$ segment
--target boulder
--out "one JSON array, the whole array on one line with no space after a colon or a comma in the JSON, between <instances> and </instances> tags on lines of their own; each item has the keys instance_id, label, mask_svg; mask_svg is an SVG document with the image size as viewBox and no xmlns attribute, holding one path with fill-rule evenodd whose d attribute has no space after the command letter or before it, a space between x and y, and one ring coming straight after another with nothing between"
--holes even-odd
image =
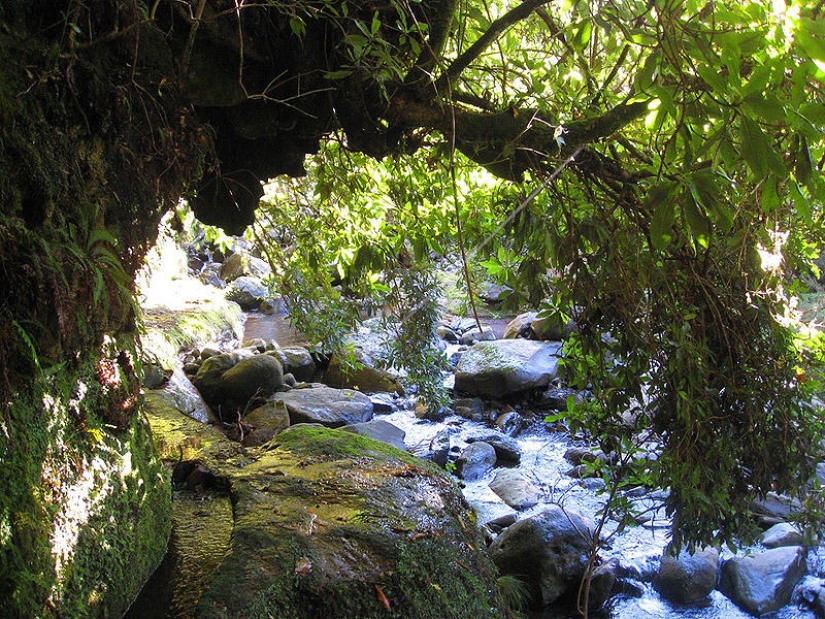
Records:
<instances>
[{"instance_id":1,"label":"boulder","mask_svg":"<svg viewBox=\"0 0 825 619\"><path fill-rule=\"evenodd\" d=\"M568 411L568 400L572 395L573 401L577 404L584 402L584 393L564 387L552 387L542 393L540 397L535 401L534 406L540 409L563 411Z\"/></svg>"},{"instance_id":2,"label":"boulder","mask_svg":"<svg viewBox=\"0 0 825 619\"><path fill-rule=\"evenodd\" d=\"M774 548L788 546L802 546L804 541L802 534L792 524L785 522L776 524L763 533L760 541L766 548Z\"/></svg>"},{"instance_id":3,"label":"boulder","mask_svg":"<svg viewBox=\"0 0 825 619\"><path fill-rule=\"evenodd\" d=\"M398 408L391 394L382 392L370 394L369 397L373 404L373 409L375 414L387 414L396 412Z\"/></svg>"},{"instance_id":4,"label":"boulder","mask_svg":"<svg viewBox=\"0 0 825 619\"><path fill-rule=\"evenodd\" d=\"M483 326L481 329L474 327L466 331L460 338L460 344L468 346L483 341L493 341L497 339L495 332L491 326Z\"/></svg>"},{"instance_id":5,"label":"boulder","mask_svg":"<svg viewBox=\"0 0 825 619\"><path fill-rule=\"evenodd\" d=\"M179 419L155 418L152 423L164 438L165 453L176 462L179 449L186 449L188 458L196 458L227 486L233 499L228 547L208 573L187 573L187 580L200 579L187 601L186 615L199 619L262 617L345 619L380 616L387 613L397 617L430 617L442 619L502 619L494 591L495 570L483 550L484 543L479 530L466 524L474 518L456 483L434 465L361 435L308 425L294 426L260 449L245 449L209 429L179 415ZM159 608L172 608L166 600L158 600Z\"/></svg>"},{"instance_id":6,"label":"boulder","mask_svg":"<svg viewBox=\"0 0 825 619\"><path fill-rule=\"evenodd\" d=\"M575 328L576 324L574 320L561 321L558 316L553 315L543 316L539 315L532 321L531 328L537 339L542 340L551 340L556 341L565 340L569 338Z\"/></svg>"},{"instance_id":7,"label":"boulder","mask_svg":"<svg viewBox=\"0 0 825 619\"><path fill-rule=\"evenodd\" d=\"M285 373L291 373L298 382L311 382L315 374L316 368L316 364L310 352L305 348L298 346L288 346L290 347L278 348L266 353L278 359L282 365Z\"/></svg>"},{"instance_id":8,"label":"boulder","mask_svg":"<svg viewBox=\"0 0 825 619\"><path fill-rule=\"evenodd\" d=\"M455 377L455 390L486 399L497 399L547 387L558 375L558 362L562 344L537 342L532 340L514 339L489 342L479 342L463 355L457 366Z\"/></svg>"},{"instance_id":9,"label":"boulder","mask_svg":"<svg viewBox=\"0 0 825 619\"><path fill-rule=\"evenodd\" d=\"M232 282L243 276L251 276L262 279L271 273L271 269L268 263L259 258L242 253L235 253L228 257L222 264L219 271L220 278L228 283Z\"/></svg>"},{"instance_id":10,"label":"boulder","mask_svg":"<svg viewBox=\"0 0 825 619\"><path fill-rule=\"evenodd\" d=\"M244 416L243 421L257 430L267 429L272 431L272 436L286 430L290 425L290 420L289 413L285 404L280 401L272 401L264 404Z\"/></svg>"},{"instance_id":11,"label":"boulder","mask_svg":"<svg viewBox=\"0 0 825 619\"><path fill-rule=\"evenodd\" d=\"M245 408L250 401L262 401L274 394L283 383L283 370L279 361L267 355L256 355L249 358L242 360L223 373L220 380L221 400L238 408Z\"/></svg>"},{"instance_id":12,"label":"boulder","mask_svg":"<svg viewBox=\"0 0 825 619\"><path fill-rule=\"evenodd\" d=\"M622 568L617 558L612 558L595 567L592 574L589 589L589 609L594 610L603 607L613 594L616 588L616 585L622 572Z\"/></svg>"},{"instance_id":13,"label":"boulder","mask_svg":"<svg viewBox=\"0 0 825 619\"><path fill-rule=\"evenodd\" d=\"M469 420L481 421L487 409L485 402L479 398L461 398L453 401L453 411L459 416Z\"/></svg>"},{"instance_id":14,"label":"boulder","mask_svg":"<svg viewBox=\"0 0 825 619\"><path fill-rule=\"evenodd\" d=\"M719 551L714 548L705 548L692 554L684 550L677 556L666 554L662 557L659 569L653 581L653 585L663 598L679 604L688 604L701 601L708 597L716 587L719 558Z\"/></svg>"},{"instance_id":15,"label":"boulder","mask_svg":"<svg viewBox=\"0 0 825 619\"><path fill-rule=\"evenodd\" d=\"M594 532L593 524L577 513L563 510L560 506L552 505L546 510L534 516L517 522L502 533L489 547L489 553L501 574L515 576L524 582L531 597L531 606L536 609L548 606L563 599L569 600L577 595L580 582L586 571Z\"/></svg>"},{"instance_id":16,"label":"boulder","mask_svg":"<svg viewBox=\"0 0 825 619\"><path fill-rule=\"evenodd\" d=\"M234 280L227 290L226 294L226 298L237 303L243 309L248 311L257 309L261 303L270 297L271 293L259 278L250 276L241 276Z\"/></svg>"},{"instance_id":17,"label":"boulder","mask_svg":"<svg viewBox=\"0 0 825 619\"><path fill-rule=\"evenodd\" d=\"M806 573L806 553L804 547L782 547L768 550L758 555L738 556L723 562L719 589L737 605L747 612L757 616L776 610L788 604L795 586Z\"/></svg>"},{"instance_id":18,"label":"boulder","mask_svg":"<svg viewBox=\"0 0 825 619\"><path fill-rule=\"evenodd\" d=\"M502 414L496 418L495 426L505 434L511 437L516 437L522 430L525 424L524 420L518 412L514 411L510 411Z\"/></svg>"},{"instance_id":19,"label":"boulder","mask_svg":"<svg viewBox=\"0 0 825 619\"><path fill-rule=\"evenodd\" d=\"M219 421L206 403L201 395L181 369L175 369L168 382L158 393L173 405L177 410L202 423L213 423Z\"/></svg>"},{"instance_id":20,"label":"boulder","mask_svg":"<svg viewBox=\"0 0 825 619\"><path fill-rule=\"evenodd\" d=\"M466 481L474 481L483 477L494 468L496 461L496 453L494 448L486 442L477 442L469 445L463 450L455 463L456 467L456 475Z\"/></svg>"},{"instance_id":21,"label":"boulder","mask_svg":"<svg viewBox=\"0 0 825 619\"><path fill-rule=\"evenodd\" d=\"M383 420L374 419L364 423L351 424L340 428L342 430L356 433L381 442L385 443L406 452L405 438L406 434L405 431L390 423Z\"/></svg>"},{"instance_id":22,"label":"boulder","mask_svg":"<svg viewBox=\"0 0 825 619\"><path fill-rule=\"evenodd\" d=\"M221 379L224 373L235 365L240 360L237 354L233 353L221 353L206 358L198 370L195 380L195 384L206 402L212 406L222 402L222 390Z\"/></svg>"},{"instance_id":23,"label":"boulder","mask_svg":"<svg viewBox=\"0 0 825 619\"><path fill-rule=\"evenodd\" d=\"M516 510L523 510L534 506L538 503L541 493L540 489L523 473L516 469L500 469L489 486L493 492L497 495L509 506Z\"/></svg>"},{"instance_id":24,"label":"boulder","mask_svg":"<svg viewBox=\"0 0 825 619\"><path fill-rule=\"evenodd\" d=\"M289 412L291 424L308 423L314 423L333 428L369 421L373 415L373 406L368 396L357 391L346 389L336 389L322 386L313 388L295 389L291 391L275 394L273 400L284 402Z\"/></svg>"},{"instance_id":25,"label":"boulder","mask_svg":"<svg viewBox=\"0 0 825 619\"><path fill-rule=\"evenodd\" d=\"M360 367L349 369L342 367L341 360L338 355L333 355L323 377L324 382L332 387L357 389L365 393L384 392L392 393L397 392L403 394L403 389L398 376L392 372L376 367L376 361L363 351L356 348L355 353L356 360Z\"/></svg>"},{"instance_id":26,"label":"boulder","mask_svg":"<svg viewBox=\"0 0 825 619\"><path fill-rule=\"evenodd\" d=\"M536 312L527 312L519 315L509 322L505 328L503 335L503 339L512 339L519 338L534 339L534 335L531 328L532 323L536 317Z\"/></svg>"},{"instance_id":27,"label":"boulder","mask_svg":"<svg viewBox=\"0 0 825 619\"><path fill-rule=\"evenodd\" d=\"M449 458L451 446L451 432L449 428L442 428L432 439L429 445L430 459L435 463L442 467L446 466Z\"/></svg>"},{"instance_id":28,"label":"boulder","mask_svg":"<svg viewBox=\"0 0 825 619\"><path fill-rule=\"evenodd\" d=\"M380 320L373 319L364 322L357 332L347 336L346 345L354 357L356 367L347 367L337 355L333 355L324 374L324 382L332 387L356 389L365 393L380 392L397 392L403 395L403 390L398 373L385 369L391 366L391 354L387 347L387 342L394 337Z\"/></svg>"},{"instance_id":29,"label":"boulder","mask_svg":"<svg viewBox=\"0 0 825 619\"><path fill-rule=\"evenodd\" d=\"M494 448L496 455L496 465L501 466L515 466L521 461L521 449L518 444L513 438L501 433L488 433L474 436L470 436L466 439L468 443L485 442L489 444Z\"/></svg>"}]
</instances>

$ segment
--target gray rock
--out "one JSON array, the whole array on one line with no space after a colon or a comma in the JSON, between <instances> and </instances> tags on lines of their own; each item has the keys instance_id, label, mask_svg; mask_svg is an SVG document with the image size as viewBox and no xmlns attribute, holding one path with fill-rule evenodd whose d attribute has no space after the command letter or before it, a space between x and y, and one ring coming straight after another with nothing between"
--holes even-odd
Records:
<instances>
[{"instance_id":1,"label":"gray rock","mask_svg":"<svg viewBox=\"0 0 825 619\"><path fill-rule=\"evenodd\" d=\"M252 349L257 353L261 353L265 352L267 347L267 343L264 339L260 338L254 338L250 339L246 339L241 343L244 348Z\"/></svg>"},{"instance_id":2,"label":"gray rock","mask_svg":"<svg viewBox=\"0 0 825 619\"><path fill-rule=\"evenodd\" d=\"M204 284L212 286L218 288L223 288L227 285L220 277L219 273L215 270L204 270L200 273L198 277ZM209 265L207 265L207 269L208 269Z\"/></svg>"},{"instance_id":3,"label":"gray rock","mask_svg":"<svg viewBox=\"0 0 825 619\"><path fill-rule=\"evenodd\" d=\"M493 492L497 495L509 506L517 510L527 509L537 504L541 493L539 488L525 475L517 469L500 469L489 486Z\"/></svg>"},{"instance_id":4,"label":"gray rock","mask_svg":"<svg viewBox=\"0 0 825 619\"><path fill-rule=\"evenodd\" d=\"M475 319L471 317L455 317L449 325L451 329L460 334L462 334L469 330L478 327L477 323Z\"/></svg>"},{"instance_id":5,"label":"gray rock","mask_svg":"<svg viewBox=\"0 0 825 619\"><path fill-rule=\"evenodd\" d=\"M163 389L157 392L177 410L201 423L213 423L220 421L204 400L202 396L182 370L176 369Z\"/></svg>"},{"instance_id":6,"label":"gray rock","mask_svg":"<svg viewBox=\"0 0 825 619\"><path fill-rule=\"evenodd\" d=\"M524 420L518 412L514 411L510 411L502 414L496 418L495 424L497 428L510 437L515 437L520 433L524 426Z\"/></svg>"},{"instance_id":7,"label":"gray rock","mask_svg":"<svg viewBox=\"0 0 825 619\"><path fill-rule=\"evenodd\" d=\"M403 395L403 390L398 375L375 366L376 361L362 350L355 348L356 361L363 367L356 369L343 369L338 355L333 355L324 375L324 382L332 387L357 389L365 393L384 392L392 393L397 392Z\"/></svg>"},{"instance_id":8,"label":"gray rock","mask_svg":"<svg viewBox=\"0 0 825 619\"><path fill-rule=\"evenodd\" d=\"M592 610L602 608L612 595L621 572L621 567L618 558L612 558L607 561L597 566L593 571L591 578L589 592L589 608Z\"/></svg>"},{"instance_id":9,"label":"gray rock","mask_svg":"<svg viewBox=\"0 0 825 619\"><path fill-rule=\"evenodd\" d=\"M653 581L653 585L663 598L676 603L683 604L695 603L705 599L716 588L719 557L719 551L714 548L707 548L690 555L685 549L676 557L666 554L662 558L659 569Z\"/></svg>"},{"instance_id":10,"label":"gray rock","mask_svg":"<svg viewBox=\"0 0 825 619\"><path fill-rule=\"evenodd\" d=\"M252 411L243 418L244 422L252 426L256 429L269 429L274 430L273 436L289 427L290 423L289 412L284 403L280 401L274 401L266 403Z\"/></svg>"},{"instance_id":11,"label":"gray rock","mask_svg":"<svg viewBox=\"0 0 825 619\"><path fill-rule=\"evenodd\" d=\"M773 548L789 546L801 546L804 542L802 534L790 523L782 522L784 523L778 523L763 533L761 539L761 543L768 548Z\"/></svg>"},{"instance_id":12,"label":"gray rock","mask_svg":"<svg viewBox=\"0 0 825 619\"><path fill-rule=\"evenodd\" d=\"M510 322L505 328L503 335L503 339L513 339L517 338L536 339L532 331L531 326L536 317L536 312L527 312L519 315Z\"/></svg>"},{"instance_id":13,"label":"gray rock","mask_svg":"<svg viewBox=\"0 0 825 619\"><path fill-rule=\"evenodd\" d=\"M297 389L284 393L274 394L273 400L283 401L287 406L292 424L305 423L315 423L332 428L336 428L350 424L362 423L371 420L373 413L372 403L368 397L362 393L347 389L336 389L328 387L313 388Z\"/></svg>"},{"instance_id":14,"label":"gray rock","mask_svg":"<svg viewBox=\"0 0 825 619\"><path fill-rule=\"evenodd\" d=\"M466 525L473 517L456 484L445 475L397 450L385 449L367 439L321 427L298 425L280 434L263 450L246 450L212 430L176 414L172 417L163 416L164 452L175 462L184 444L190 457L204 464L232 494L229 520L210 534L222 533L227 542L217 562L199 576L198 586L185 601L189 617L274 617L296 619L349 619L353 617L377 617L386 612L372 583L379 584L392 604L390 614L399 617L493 617L495 571L484 550L484 542L478 528ZM213 511L211 501L196 506L199 511ZM203 550L196 547L191 551L203 563Z\"/></svg>"},{"instance_id":15,"label":"gray rock","mask_svg":"<svg viewBox=\"0 0 825 619\"><path fill-rule=\"evenodd\" d=\"M381 320L371 319L362 324L357 333L346 336L346 344L353 354L355 362L360 366L359 370L343 366L338 355L333 355L324 376L324 382L333 387L356 389L365 393L384 392L404 394L398 372L383 368L391 367L391 353L387 347L387 342L398 337Z\"/></svg>"},{"instance_id":16,"label":"gray rock","mask_svg":"<svg viewBox=\"0 0 825 619\"><path fill-rule=\"evenodd\" d=\"M449 457L451 445L451 441L450 437L451 433L449 429L444 428L435 435L429 444L430 456L433 462L443 467L447 464Z\"/></svg>"},{"instance_id":17,"label":"gray rock","mask_svg":"<svg viewBox=\"0 0 825 619\"><path fill-rule=\"evenodd\" d=\"M806 570L805 557L806 553L804 547L783 547L765 551L760 555L736 557L723 562L719 589L736 604L747 612L758 616L778 609L789 603L795 584L804 576Z\"/></svg>"},{"instance_id":18,"label":"gray rock","mask_svg":"<svg viewBox=\"0 0 825 619\"><path fill-rule=\"evenodd\" d=\"M569 338L575 328L575 321L571 320L562 323L556 316L548 316L544 317L538 316L532 322L531 327L536 337L540 340L552 340L556 341L565 340Z\"/></svg>"},{"instance_id":19,"label":"gray rock","mask_svg":"<svg viewBox=\"0 0 825 619\"><path fill-rule=\"evenodd\" d=\"M298 382L308 382L312 380L315 374L316 368L316 364L310 352L305 348L298 346L291 346L289 347L279 348L269 351L268 354L278 359L281 363L285 372L293 374Z\"/></svg>"},{"instance_id":20,"label":"gray rock","mask_svg":"<svg viewBox=\"0 0 825 619\"><path fill-rule=\"evenodd\" d=\"M825 462L819 462L816 467L816 477L818 482L820 486L825 487Z\"/></svg>"},{"instance_id":21,"label":"gray rock","mask_svg":"<svg viewBox=\"0 0 825 619\"><path fill-rule=\"evenodd\" d=\"M239 304L241 308L247 311L257 309L260 304L270 296L270 292L263 284L259 278L250 276L242 276L234 280L227 290L226 294L226 298Z\"/></svg>"},{"instance_id":22,"label":"gray rock","mask_svg":"<svg viewBox=\"0 0 825 619\"><path fill-rule=\"evenodd\" d=\"M485 402L479 398L461 398L453 401L453 409L456 415L458 415L466 419L480 421L482 418L487 408Z\"/></svg>"},{"instance_id":23,"label":"gray rock","mask_svg":"<svg viewBox=\"0 0 825 619\"><path fill-rule=\"evenodd\" d=\"M259 258L242 253L235 253L228 257L222 264L219 272L221 279L228 283L232 282L243 276L253 276L259 278L263 278L272 273L268 263Z\"/></svg>"},{"instance_id":24,"label":"gray rock","mask_svg":"<svg viewBox=\"0 0 825 619\"><path fill-rule=\"evenodd\" d=\"M203 348L200 352L200 356L201 360L205 360L211 357L216 356L223 353L217 348L207 346Z\"/></svg>"},{"instance_id":25,"label":"gray rock","mask_svg":"<svg viewBox=\"0 0 825 619\"><path fill-rule=\"evenodd\" d=\"M538 515L520 521L505 530L489 547L489 553L501 574L517 576L524 582L530 595L533 608L546 607L561 599L574 597L587 567L594 530L592 523L577 513L563 510L560 506L553 505Z\"/></svg>"},{"instance_id":26,"label":"gray rock","mask_svg":"<svg viewBox=\"0 0 825 619\"><path fill-rule=\"evenodd\" d=\"M494 449L496 453L496 464L500 466L515 466L520 462L522 453L518 443L512 438L504 434L498 433L489 433L480 435L467 437L467 443L481 442L485 442L491 445Z\"/></svg>"},{"instance_id":27,"label":"gray rock","mask_svg":"<svg viewBox=\"0 0 825 619\"><path fill-rule=\"evenodd\" d=\"M371 401L373 404L373 409L375 414L389 414L397 411L398 407L395 403L391 394L380 392L369 396Z\"/></svg>"},{"instance_id":28,"label":"gray rock","mask_svg":"<svg viewBox=\"0 0 825 619\"><path fill-rule=\"evenodd\" d=\"M266 355L257 355L242 360L223 373L220 380L221 401L231 404L238 408L245 408L250 401L263 400L274 394L283 383L283 370L279 361Z\"/></svg>"},{"instance_id":29,"label":"gray rock","mask_svg":"<svg viewBox=\"0 0 825 619\"><path fill-rule=\"evenodd\" d=\"M195 384L206 402L213 406L222 402L222 390L221 379L224 373L233 367L239 360L237 356L229 353L223 353L211 356L203 362L198 370L195 380Z\"/></svg>"},{"instance_id":30,"label":"gray rock","mask_svg":"<svg viewBox=\"0 0 825 619\"><path fill-rule=\"evenodd\" d=\"M479 296L486 302L494 305L502 303L506 298L512 294L513 290L511 287L505 285L489 283L481 289Z\"/></svg>"},{"instance_id":31,"label":"gray rock","mask_svg":"<svg viewBox=\"0 0 825 619\"><path fill-rule=\"evenodd\" d=\"M762 498L754 499L752 507L753 511L770 519L785 521L789 519L794 515L803 512L803 507L799 501L786 496L777 494L773 492L769 492Z\"/></svg>"},{"instance_id":32,"label":"gray rock","mask_svg":"<svg viewBox=\"0 0 825 619\"><path fill-rule=\"evenodd\" d=\"M164 368L158 363L154 361L144 361L142 365L143 373L142 386L147 389L158 389L166 380L166 376L164 372Z\"/></svg>"},{"instance_id":33,"label":"gray rock","mask_svg":"<svg viewBox=\"0 0 825 619\"><path fill-rule=\"evenodd\" d=\"M489 342L479 342L463 355L458 364L455 376L455 390L490 399L500 398L548 386L558 373L558 360L562 344L546 343L520 339Z\"/></svg>"},{"instance_id":34,"label":"gray rock","mask_svg":"<svg viewBox=\"0 0 825 619\"><path fill-rule=\"evenodd\" d=\"M466 481L474 481L483 477L494 468L496 461L496 453L494 448L487 443L482 442L478 442L469 445L462 451L459 457L456 461L456 475Z\"/></svg>"},{"instance_id":35,"label":"gray rock","mask_svg":"<svg viewBox=\"0 0 825 619\"><path fill-rule=\"evenodd\" d=\"M375 419L364 423L350 424L339 429L356 433L390 445L406 452L405 438L406 434L402 429L386 421Z\"/></svg>"},{"instance_id":36,"label":"gray rock","mask_svg":"<svg viewBox=\"0 0 825 619\"><path fill-rule=\"evenodd\" d=\"M436 329L436 335L440 338L445 341L453 344L458 343L459 339L458 335L448 326L443 325L439 325Z\"/></svg>"},{"instance_id":37,"label":"gray rock","mask_svg":"<svg viewBox=\"0 0 825 619\"><path fill-rule=\"evenodd\" d=\"M568 411L568 398L573 397L575 403L579 404L584 401L584 395L580 392L567 388L563 388L553 387L542 393L541 398L534 403L537 408L561 411Z\"/></svg>"},{"instance_id":38,"label":"gray rock","mask_svg":"<svg viewBox=\"0 0 825 619\"><path fill-rule=\"evenodd\" d=\"M497 339L492 327L484 325L480 331L477 327L470 329L463 334L459 340L462 345L472 345L478 342L487 341L493 341Z\"/></svg>"}]
</instances>

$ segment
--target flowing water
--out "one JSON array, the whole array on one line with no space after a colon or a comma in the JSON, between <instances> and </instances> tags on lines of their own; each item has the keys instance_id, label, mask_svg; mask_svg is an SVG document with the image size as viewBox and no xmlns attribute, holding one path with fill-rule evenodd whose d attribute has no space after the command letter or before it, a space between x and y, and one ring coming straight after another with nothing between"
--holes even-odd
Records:
<instances>
[{"instance_id":1,"label":"flowing water","mask_svg":"<svg viewBox=\"0 0 825 619\"><path fill-rule=\"evenodd\" d=\"M705 604L688 606L671 604L661 598L649 583L667 543L668 520L662 514L653 512L654 517L643 525L627 528L611 538L599 554L604 559L617 558L621 565L640 575L640 580L634 582L639 596L621 594L612 598L606 611L593 614L601 619L747 619L751 617L718 591L714 591ZM518 512L519 519L541 512L551 503L561 504L567 510L577 512L595 521L604 504L603 495L598 492L602 485L598 480L582 480L569 477L566 472L573 467L564 457L564 453L573 446L580 446L565 433L557 432L538 419L515 438L523 453L519 467L543 492L538 506ZM417 419L412 411L403 410L379 417L407 431L406 446L414 453L420 451L444 428L452 429L451 443L461 448L467 445L466 439L475 435L490 434L490 426L453 416L437 423ZM464 482L464 494L479 516L481 523L514 513L488 486L495 475L495 471L474 482ZM811 610L789 605L776 612L764 615L763 619L817 619ZM603 539L616 531L617 521L608 520L601 535ZM814 572L819 569L819 558L812 553L808 571ZM534 619L567 619L549 612ZM638 500L643 502L649 499L641 495ZM731 557L726 550L722 557Z\"/></svg>"},{"instance_id":2,"label":"flowing water","mask_svg":"<svg viewBox=\"0 0 825 619\"><path fill-rule=\"evenodd\" d=\"M198 495L188 492L175 492L174 528L167 556L127 615L127 619L190 619L203 588L227 549L232 527L232 508L228 497L217 495ZM687 606L672 605L658 596L649 583L667 541L668 521L655 510L643 525L628 528L613 536L599 554L605 559L616 557L621 565L640 576L635 583L636 595L622 594L611 599L607 610L593 615L603 619L746 619L750 617L716 590L703 605ZM578 444L566 433L555 431L538 416L516 439L522 452L519 468L542 490L539 504L518 514L520 519L542 511L551 502L595 520L605 503L598 480L575 479L565 474L573 466L564 459L565 451ZM418 420L412 411L403 409L380 417L406 431L406 445L412 453L424 453L434 437L446 427L451 433L451 444L456 451L466 446L468 438L492 432L489 425L452 416L441 422ZM287 316L250 314L246 322L245 339L276 340L281 346L306 345L305 339L290 325ZM484 478L464 484L463 492L483 523L515 512L487 487L494 476L492 472ZM817 619L812 611L790 605L762 617L772 619ZM809 573L820 573L822 563L819 552L812 552L809 561ZM603 539L616 531L617 521L607 520L602 535ZM567 619L557 615L547 614L533 619ZM636 500L643 502L650 498L640 495Z\"/></svg>"}]
</instances>

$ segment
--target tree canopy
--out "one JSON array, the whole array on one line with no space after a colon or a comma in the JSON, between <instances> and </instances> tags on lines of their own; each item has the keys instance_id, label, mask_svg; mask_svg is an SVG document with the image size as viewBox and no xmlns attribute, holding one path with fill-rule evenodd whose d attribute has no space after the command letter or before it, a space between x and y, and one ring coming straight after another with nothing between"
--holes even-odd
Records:
<instances>
[{"instance_id":1,"label":"tree canopy","mask_svg":"<svg viewBox=\"0 0 825 619\"><path fill-rule=\"evenodd\" d=\"M122 0L105 3L4 2L0 15L8 24L25 24L31 37L19 35L15 49L28 61L27 78L0 80L18 107L36 94L55 90L66 104L43 115L69 114L76 135L109 135L123 118L138 129L114 151L134 178L183 190L199 218L237 233L252 223L267 179L283 174L308 180L283 185L264 210L300 247L283 266L293 287L310 271L334 266L341 276L381 289L383 269L403 284L399 298L409 305L420 326L433 315L426 278L408 276L435 255L456 251L513 287L513 305L528 303L575 318L578 329L568 345L567 378L594 393L580 420L610 447L628 455L625 479L669 488L675 544L728 539L746 530L749 497L773 490L802 489L818 456L821 414L809 404L818 377L808 366L818 349L797 347L799 336L785 321L787 293L821 246L825 111L825 2L662 0L576 1L334 0ZM46 199L40 211L22 205L26 225L34 229L53 218ZM661 444L659 459L632 459L640 436ZM779 251L781 269L765 269L762 256ZM97 171L94 148L88 149L86 177ZM8 128L18 110L5 107L0 120ZM8 142L27 155L25 140ZM307 170L304 157L321 152ZM3 44L16 36L4 29Z\"/></svg>"},{"instance_id":2,"label":"tree canopy","mask_svg":"<svg viewBox=\"0 0 825 619\"><path fill-rule=\"evenodd\" d=\"M799 334L787 326L787 296L819 251L822 234L825 21L818 19L822 7L799 3L727 2L527 2L518 4L472 3L391 4L366 16L335 16L345 60L325 75L336 97L348 96L337 142L327 144L308 182L283 187L269 201L267 222L296 232L296 253L284 281L293 286L326 262L353 279L398 269L397 257L409 251L420 265L449 247L461 233L475 263L514 288L512 305L537 304L546 312L574 316L579 329L567 347L566 369L571 384L591 389L595 398L572 417L627 460L622 482L668 487L675 545L726 540L748 533L750 502L755 494L803 487L817 458L822 415L808 403L818 384L810 367L817 348L799 349ZM412 9L436 11L429 21L454 13L445 40ZM656 461L636 458L642 440L660 441L663 451ZM407 291L411 307L420 307L421 292ZM299 13L292 22L299 33L307 16ZM380 167L358 156L359 152L385 161ZM763 260L772 251L782 263ZM475 163L496 177L479 174Z\"/></svg>"}]
</instances>

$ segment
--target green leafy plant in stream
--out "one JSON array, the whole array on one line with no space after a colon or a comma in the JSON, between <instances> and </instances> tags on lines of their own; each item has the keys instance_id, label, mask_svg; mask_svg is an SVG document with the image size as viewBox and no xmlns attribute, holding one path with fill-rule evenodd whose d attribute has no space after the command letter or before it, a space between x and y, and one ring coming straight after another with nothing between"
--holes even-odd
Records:
<instances>
[{"instance_id":1,"label":"green leafy plant in stream","mask_svg":"<svg viewBox=\"0 0 825 619\"><path fill-rule=\"evenodd\" d=\"M438 163L419 160L377 162L345 151L339 143L329 142L310 168L307 179L273 182L268 188L267 200L254 227L256 239L276 271L276 289L284 294L291 321L313 342L319 342L323 351L346 353L348 335L365 318L376 315L384 318L390 352L386 365L405 369L409 382L417 387L421 399L437 411L447 402L441 377L442 356L433 346L435 324L440 316L439 299L442 290L435 275L436 263L454 249L454 214L444 196L451 183L447 168ZM466 201L464 208L479 208L484 179L477 176L463 184L475 190L478 202Z\"/></svg>"}]
</instances>

